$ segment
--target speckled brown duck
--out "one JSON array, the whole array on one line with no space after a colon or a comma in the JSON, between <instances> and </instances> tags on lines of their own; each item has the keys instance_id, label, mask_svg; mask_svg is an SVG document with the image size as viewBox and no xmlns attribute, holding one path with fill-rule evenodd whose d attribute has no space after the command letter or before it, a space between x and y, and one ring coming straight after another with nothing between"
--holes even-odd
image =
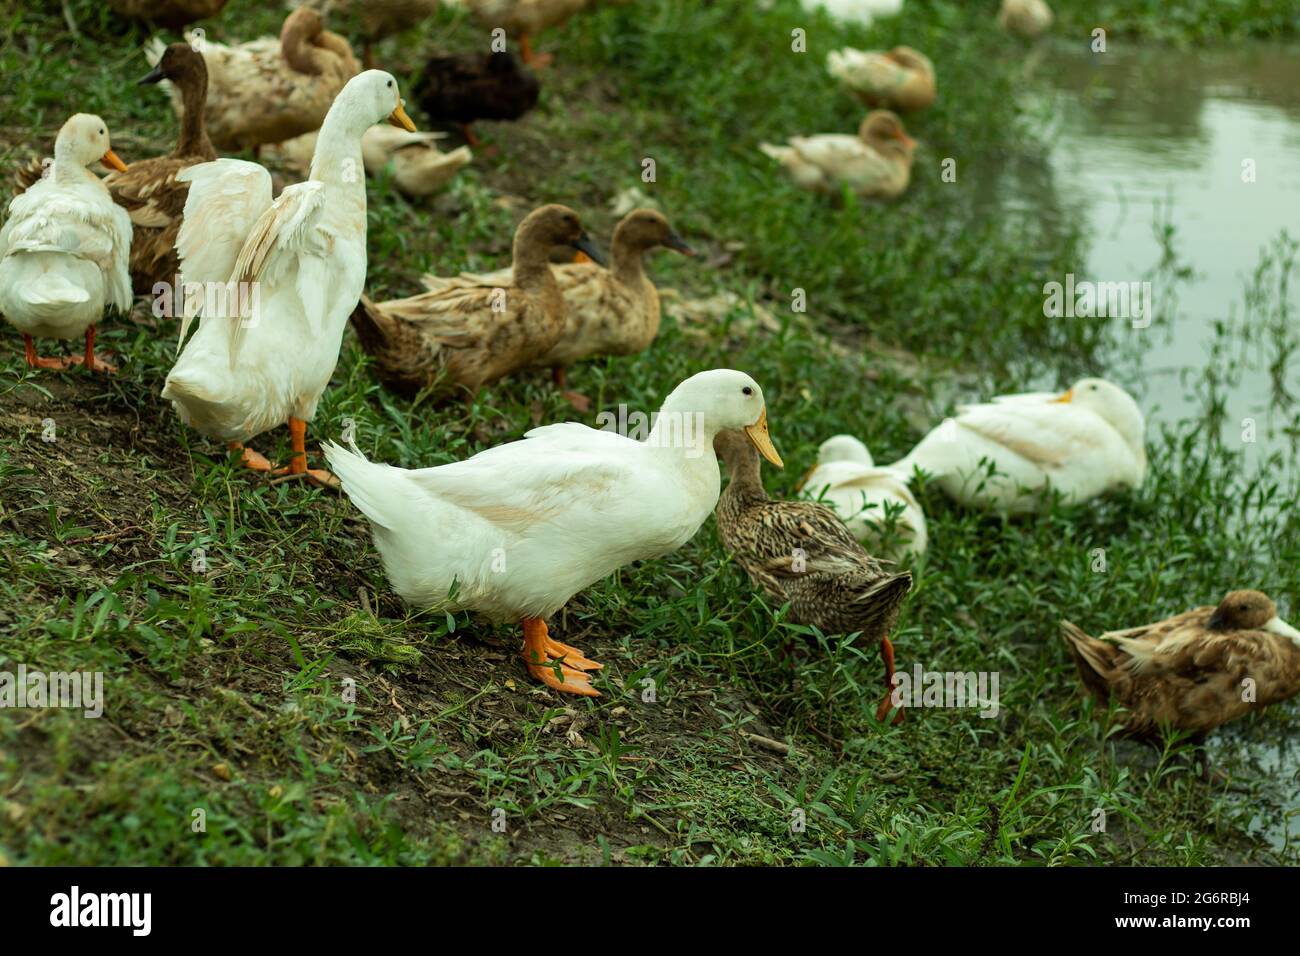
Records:
<instances>
[{"instance_id":1,"label":"speckled brown duck","mask_svg":"<svg viewBox=\"0 0 1300 956\"><path fill-rule=\"evenodd\" d=\"M494 284L488 277L463 276L456 279L430 279L435 287L416 296L376 303L363 297L351 319L363 349L373 357L378 376L387 388L408 396L432 387L435 392L468 394L546 355L564 333L565 304L550 263L552 253L579 250L596 259L601 258L573 210L553 203L533 211L521 222L514 236L511 277Z\"/></svg>"},{"instance_id":2,"label":"speckled brown duck","mask_svg":"<svg viewBox=\"0 0 1300 956\"><path fill-rule=\"evenodd\" d=\"M1125 733L1139 737L1155 737L1163 727L1202 735L1225 723L1300 693L1300 632L1279 617L1273 600L1257 590L1229 591L1218 606L1202 606L1155 623L1091 637L1069 621L1062 621L1062 630L1086 689L1104 706L1112 697L1128 711L1120 716Z\"/></svg>"},{"instance_id":3,"label":"speckled brown duck","mask_svg":"<svg viewBox=\"0 0 1300 956\"><path fill-rule=\"evenodd\" d=\"M889 635L912 583L910 572L892 572L866 552L831 508L814 502L771 500L762 485L759 457L742 434L724 430L715 438L714 449L727 467L730 479L717 504L716 517L720 541L769 599L780 604L790 603L789 621L814 626L828 634L862 633L864 640L879 642L886 668L886 682L892 689L894 658ZM888 693L877 710L878 719L885 718L892 704ZM894 723L903 717L900 707Z\"/></svg>"}]
</instances>

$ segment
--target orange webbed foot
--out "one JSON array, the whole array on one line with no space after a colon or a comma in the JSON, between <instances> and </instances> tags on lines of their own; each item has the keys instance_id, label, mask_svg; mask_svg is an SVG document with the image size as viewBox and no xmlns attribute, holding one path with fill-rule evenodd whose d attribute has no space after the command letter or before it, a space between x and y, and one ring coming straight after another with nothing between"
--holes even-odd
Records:
<instances>
[{"instance_id":1,"label":"orange webbed foot","mask_svg":"<svg viewBox=\"0 0 1300 956\"><path fill-rule=\"evenodd\" d=\"M600 697L600 693L590 685L590 679L584 671L599 669L602 665L588 659L575 649L550 639L545 622L537 618L528 618L523 620L524 636L524 646L521 654L531 675L549 687L561 692L590 697Z\"/></svg>"},{"instance_id":2,"label":"orange webbed foot","mask_svg":"<svg viewBox=\"0 0 1300 956\"><path fill-rule=\"evenodd\" d=\"M228 449L233 452L240 452L240 464L245 467L258 472L269 473L274 469L272 463L262 454L237 442L228 443Z\"/></svg>"}]
</instances>

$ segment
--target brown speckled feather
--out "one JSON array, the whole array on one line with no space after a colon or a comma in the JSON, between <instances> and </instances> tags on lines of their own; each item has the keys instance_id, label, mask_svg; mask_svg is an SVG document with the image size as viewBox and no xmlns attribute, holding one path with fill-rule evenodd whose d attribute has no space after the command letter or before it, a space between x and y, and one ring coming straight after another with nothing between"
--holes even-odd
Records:
<instances>
[{"instance_id":1,"label":"brown speckled feather","mask_svg":"<svg viewBox=\"0 0 1300 956\"><path fill-rule=\"evenodd\" d=\"M718 501L716 515L720 540L772 602L790 603L793 622L814 626L831 635L861 631L867 640L878 641L888 635L911 584L910 572L891 572L867 553L830 508L808 501L772 501L762 488L757 454L745 437L725 432L716 444L731 473L731 480Z\"/></svg>"},{"instance_id":2,"label":"brown speckled feather","mask_svg":"<svg viewBox=\"0 0 1300 956\"><path fill-rule=\"evenodd\" d=\"M387 387L406 395L432 386L437 394L470 393L536 361L554 346L564 331L565 303L549 263L550 253L585 238L575 213L565 207L552 205L535 210L521 223L515 237L511 279L502 273L429 281L430 291L402 299L374 303L364 299L351 318L363 348L375 359L376 372Z\"/></svg>"},{"instance_id":3,"label":"brown speckled feather","mask_svg":"<svg viewBox=\"0 0 1300 956\"><path fill-rule=\"evenodd\" d=\"M1103 704L1112 696L1129 712L1123 717L1125 731L1136 736L1152 736L1164 725L1191 733L1204 733L1224 723L1300 693L1300 639L1264 628L1266 618L1247 621L1240 628L1224 608L1238 595L1260 595L1256 592L1232 592L1219 607L1200 607L1156 623L1093 638L1068 621L1062 622L1063 632L1087 689ZM1245 700L1243 681L1248 678L1254 682L1254 700Z\"/></svg>"}]
</instances>

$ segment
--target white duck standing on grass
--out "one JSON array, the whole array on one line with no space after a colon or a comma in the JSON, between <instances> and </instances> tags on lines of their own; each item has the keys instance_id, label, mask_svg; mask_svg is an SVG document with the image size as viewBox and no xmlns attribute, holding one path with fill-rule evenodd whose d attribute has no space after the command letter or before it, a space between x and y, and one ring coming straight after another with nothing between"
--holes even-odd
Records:
<instances>
[{"instance_id":1,"label":"white duck standing on grass","mask_svg":"<svg viewBox=\"0 0 1300 956\"><path fill-rule=\"evenodd\" d=\"M475 611L495 622L522 622L527 669L534 677L558 691L595 697L588 672L602 667L572 647L550 639L545 621L575 594L630 562L662 556L685 544L711 514L720 496L720 474L712 439L722 429L742 430L762 455L779 467L782 463L769 438L762 389L746 374L731 370L712 370L690 377L670 392L645 442L575 423L550 424L527 432L524 439L494 447L460 462L415 471L372 462L331 442L323 445L325 456L353 503L367 516L390 583L397 594L414 607L444 606Z\"/></svg>"},{"instance_id":2,"label":"white duck standing on grass","mask_svg":"<svg viewBox=\"0 0 1300 956\"><path fill-rule=\"evenodd\" d=\"M372 123L384 118L413 131L392 75L368 70L349 81L334 102L322 126L308 180L286 188L273 203L270 173L258 164L226 158L192 167L178 176L191 184L178 241L184 296L180 354L162 389L185 423L236 448L268 429L288 423L294 452L287 471L323 485L336 485L329 472L306 468L305 430L334 371L347 318L360 297L366 274L366 199L360 137ZM260 471L271 470L270 462L250 449L243 449L243 463ZM201 308L204 314L192 339L185 341L188 327ZM192 283L223 295L188 294Z\"/></svg>"},{"instance_id":3,"label":"white duck standing on grass","mask_svg":"<svg viewBox=\"0 0 1300 956\"><path fill-rule=\"evenodd\" d=\"M123 315L131 308L129 265L132 225L127 212L113 202L106 187L87 167L97 161L123 172L127 168L111 149L108 128L99 116L78 113L67 120L56 138L53 163L42 178L10 202L8 219L0 233L0 312L23 334L26 360L29 367L60 368L79 363L95 371L115 371L113 366L94 354L96 325L109 305ZM33 337L72 339L85 335L85 355L66 358L41 358L36 353Z\"/></svg>"},{"instance_id":4,"label":"white duck standing on grass","mask_svg":"<svg viewBox=\"0 0 1300 956\"><path fill-rule=\"evenodd\" d=\"M966 506L1016 513L1039 511L1047 504L1046 489L1058 491L1067 503L1079 503L1118 488L1136 488L1144 481L1147 465L1144 443L1144 418L1136 402L1121 388L1103 379L1087 378L1079 381L1063 394L1039 393L999 396L990 402L961 407L956 418L949 419L926 435L908 456L888 467L908 478L919 468L948 495Z\"/></svg>"},{"instance_id":5,"label":"white duck standing on grass","mask_svg":"<svg viewBox=\"0 0 1300 956\"><path fill-rule=\"evenodd\" d=\"M891 515L898 546L894 554L906 552L919 556L925 552L928 543L927 528L923 511L902 477L890 468L875 465L869 450L858 438L842 433L828 439L820 445L817 461L800 483L802 497L831 505L856 539L874 553L878 553Z\"/></svg>"}]
</instances>

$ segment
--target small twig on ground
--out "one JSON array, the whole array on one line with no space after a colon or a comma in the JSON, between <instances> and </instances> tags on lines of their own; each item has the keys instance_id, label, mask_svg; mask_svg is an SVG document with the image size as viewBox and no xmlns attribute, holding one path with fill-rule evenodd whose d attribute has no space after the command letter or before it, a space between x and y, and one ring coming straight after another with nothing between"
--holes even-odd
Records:
<instances>
[{"instance_id":1,"label":"small twig on ground","mask_svg":"<svg viewBox=\"0 0 1300 956\"><path fill-rule=\"evenodd\" d=\"M784 755L789 755L793 752L793 748L789 744L764 736L752 733L744 732L743 736L752 743L765 749Z\"/></svg>"}]
</instances>

